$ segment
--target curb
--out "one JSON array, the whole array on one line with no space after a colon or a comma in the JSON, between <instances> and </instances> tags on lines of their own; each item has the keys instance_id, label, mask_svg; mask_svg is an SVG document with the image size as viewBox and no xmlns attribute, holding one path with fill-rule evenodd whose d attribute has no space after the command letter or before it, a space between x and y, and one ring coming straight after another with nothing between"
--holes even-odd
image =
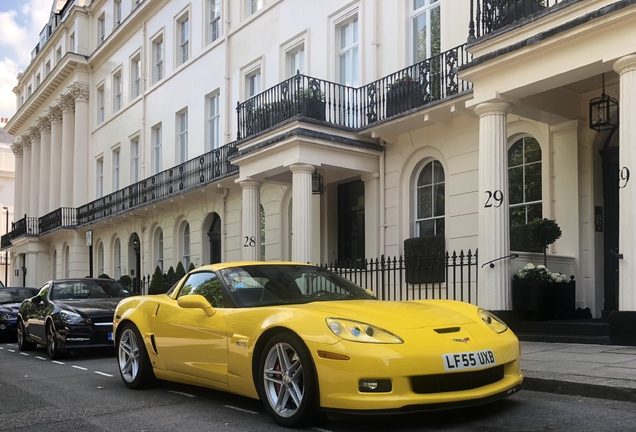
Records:
<instances>
[{"instance_id":1,"label":"curb","mask_svg":"<svg viewBox=\"0 0 636 432\"><path fill-rule=\"evenodd\" d=\"M595 398L629 402L636 402L636 392L634 388L581 382L566 381L562 380L546 378L525 376L524 380L523 389L527 390L569 395Z\"/></svg>"}]
</instances>

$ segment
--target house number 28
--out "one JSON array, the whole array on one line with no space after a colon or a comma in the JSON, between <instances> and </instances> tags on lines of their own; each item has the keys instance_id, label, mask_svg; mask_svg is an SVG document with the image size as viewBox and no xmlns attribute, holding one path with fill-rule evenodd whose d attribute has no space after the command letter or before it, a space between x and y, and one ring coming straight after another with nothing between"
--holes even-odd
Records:
<instances>
[{"instance_id":1,"label":"house number 28","mask_svg":"<svg viewBox=\"0 0 636 432\"><path fill-rule=\"evenodd\" d=\"M256 238L253 236L245 236L244 239L245 240L244 245L245 248L250 247L255 247L256 245Z\"/></svg>"},{"instance_id":2,"label":"house number 28","mask_svg":"<svg viewBox=\"0 0 636 432\"><path fill-rule=\"evenodd\" d=\"M489 208L493 207L496 208L500 207L503 203L503 197L504 199L503 192L500 190L497 190L493 191L486 191L487 199L486 198L485 208Z\"/></svg>"},{"instance_id":3,"label":"house number 28","mask_svg":"<svg viewBox=\"0 0 636 432\"><path fill-rule=\"evenodd\" d=\"M619 175L619 189L625 188L627 185L629 181L630 177L630 170L626 167L624 167L620 170Z\"/></svg>"}]
</instances>

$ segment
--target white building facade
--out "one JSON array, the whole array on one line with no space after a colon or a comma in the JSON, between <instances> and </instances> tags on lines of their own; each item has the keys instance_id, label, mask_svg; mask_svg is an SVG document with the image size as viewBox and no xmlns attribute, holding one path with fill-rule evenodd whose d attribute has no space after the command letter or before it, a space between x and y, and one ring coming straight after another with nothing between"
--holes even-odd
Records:
<instances>
[{"instance_id":1,"label":"white building facade","mask_svg":"<svg viewBox=\"0 0 636 432\"><path fill-rule=\"evenodd\" d=\"M142 277L181 263L186 266L233 260L287 260L322 263L338 259L372 259L403 254L406 238L443 235L446 250L479 251L478 297L470 300L493 310L511 309L510 288L513 273L527 262L542 263L543 254L516 250L510 228L538 217L556 220L563 236L548 249L548 268L577 277L576 307L589 307L596 317L608 310L636 311L633 227L635 190L629 175L635 153L631 151L636 75L636 2L603 0L519 1L517 10L494 0L303 1L299 0L70 0L54 2L50 22L16 88L17 112L7 125L16 159L15 226L1 244L10 254L13 285L37 286L50 278L98 275ZM590 129L589 102L604 91L621 106L610 113L620 125L600 132Z\"/></svg>"}]
</instances>

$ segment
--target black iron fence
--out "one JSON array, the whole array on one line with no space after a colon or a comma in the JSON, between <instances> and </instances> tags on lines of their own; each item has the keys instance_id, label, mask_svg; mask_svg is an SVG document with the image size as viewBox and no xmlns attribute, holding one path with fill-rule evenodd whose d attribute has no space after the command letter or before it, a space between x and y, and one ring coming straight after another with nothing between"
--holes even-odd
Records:
<instances>
[{"instance_id":1,"label":"black iron fence","mask_svg":"<svg viewBox=\"0 0 636 432\"><path fill-rule=\"evenodd\" d=\"M17 221L12 224L13 228L10 234L10 239L16 238L23 235L39 235L39 218L35 217L29 217L25 214L24 218Z\"/></svg>"},{"instance_id":2,"label":"black iron fence","mask_svg":"<svg viewBox=\"0 0 636 432\"><path fill-rule=\"evenodd\" d=\"M460 94L471 89L473 84L459 79L457 75L459 67L469 62L471 58L464 44L434 56L361 87L352 87L296 73L296 75L237 105L237 140L247 138L298 116L324 122L347 129L356 130L373 124Z\"/></svg>"},{"instance_id":3,"label":"black iron fence","mask_svg":"<svg viewBox=\"0 0 636 432\"><path fill-rule=\"evenodd\" d=\"M540 12L550 13L558 4L565 6L576 2L571 0L471 0L470 7L471 13L471 17L469 25L469 39L478 38L505 27L518 21Z\"/></svg>"},{"instance_id":4,"label":"black iron fence","mask_svg":"<svg viewBox=\"0 0 636 432\"><path fill-rule=\"evenodd\" d=\"M62 207L55 210L39 218L39 230L40 236L57 228L74 227L77 225L77 212L75 208Z\"/></svg>"},{"instance_id":5,"label":"black iron fence","mask_svg":"<svg viewBox=\"0 0 636 432\"><path fill-rule=\"evenodd\" d=\"M402 257L383 257L373 260L350 260L338 261L321 265L361 286L370 290L380 299L397 301L419 299L448 299L476 303L478 292L478 253L470 250L466 253L462 250L458 254L456 252L425 256L407 260Z\"/></svg>"}]
</instances>

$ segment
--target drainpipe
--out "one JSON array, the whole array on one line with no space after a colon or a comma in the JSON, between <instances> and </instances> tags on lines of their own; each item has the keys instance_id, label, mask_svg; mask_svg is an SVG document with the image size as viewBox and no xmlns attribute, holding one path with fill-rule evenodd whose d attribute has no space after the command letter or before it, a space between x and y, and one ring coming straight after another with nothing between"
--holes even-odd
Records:
<instances>
[{"instance_id":1,"label":"drainpipe","mask_svg":"<svg viewBox=\"0 0 636 432\"><path fill-rule=\"evenodd\" d=\"M226 112L225 138L225 144L231 142L231 120L235 115L235 111L230 98L230 55L229 38L230 20L229 13L230 9L229 4L230 0L225 0L224 3L223 10L225 18L224 25L224 35L225 57L225 69L224 73L225 87Z\"/></svg>"},{"instance_id":2,"label":"drainpipe","mask_svg":"<svg viewBox=\"0 0 636 432\"><path fill-rule=\"evenodd\" d=\"M222 207L221 228L222 242L221 248L222 256L221 258L222 262L225 262L225 234L226 234L225 227L226 210L227 202L227 197L229 194L229 188L223 188L222 198L223 202ZM221 187L220 183L218 186Z\"/></svg>"},{"instance_id":3,"label":"drainpipe","mask_svg":"<svg viewBox=\"0 0 636 432\"><path fill-rule=\"evenodd\" d=\"M380 195L379 199L380 199L379 205L380 209L380 243L379 248L382 255L386 254L385 246L386 244L386 238L385 240L387 224L386 223L385 196L385 152L383 151L380 156L379 163L379 171ZM380 139L380 142L383 148L386 149L386 144L384 140Z\"/></svg>"}]
</instances>

